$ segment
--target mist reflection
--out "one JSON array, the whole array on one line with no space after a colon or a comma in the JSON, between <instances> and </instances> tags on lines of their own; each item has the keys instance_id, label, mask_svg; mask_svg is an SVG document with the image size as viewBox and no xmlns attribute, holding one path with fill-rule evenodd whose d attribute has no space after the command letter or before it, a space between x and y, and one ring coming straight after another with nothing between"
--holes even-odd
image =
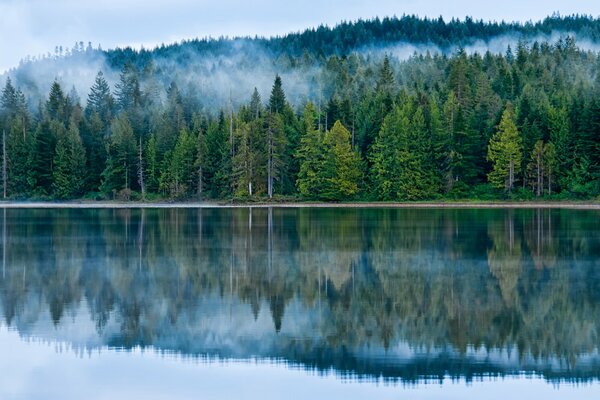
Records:
<instances>
[{"instance_id":1,"label":"mist reflection","mask_svg":"<svg viewBox=\"0 0 600 400\"><path fill-rule=\"evenodd\" d=\"M150 348L184 357L271 360L323 372L331 370L348 379L419 381L437 381L445 376L467 378L521 374L537 374L551 380L587 381L600 378L599 338L600 324L600 277L597 264L600 254L600 234L597 211L551 210L311 209L253 208L245 209L63 209L3 210L1 300L0 317L24 338L64 342L77 349L120 348Z\"/></svg>"}]
</instances>

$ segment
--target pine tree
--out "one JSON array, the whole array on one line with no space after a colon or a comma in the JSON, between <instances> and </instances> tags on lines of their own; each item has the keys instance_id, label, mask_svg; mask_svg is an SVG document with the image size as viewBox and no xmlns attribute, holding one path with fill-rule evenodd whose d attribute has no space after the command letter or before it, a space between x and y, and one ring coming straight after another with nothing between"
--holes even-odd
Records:
<instances>
[{"instance_id":1,"label":"pine tree","mask_svg":"<svg viewBox=\"0 0 600 400\"><path fill-rule=\"evenodd\" d=\"M554 172L555 178L554 185L563 188L568 187L568 175L572 168L573 156L571 147L570 128L570 123L568 113L566 107L556 108L551 107L549 110L549 138L555 147L556 153L556 164Z\"/></svg>"},{"instance_id":2,"label":"pine tree","mask_svg":"<svg viewBox=\"0 0 600 400\"><path fill-rule=\"evenodd\" d=\"M381 68L379 69L378 78L376 86L376 91L379 93L383 93L387 95L391 95L393 91L395 82L393 69L392 69L389 56L386 54L383 61Z\"/></svg>"},{"instance_id":3,"label":"pine tree","mask_svg":"<svg viewBox=\"0 0 600 400\"><path fill-rule=\"evenodd\" d=\"M240 123L235 132L237 147L236 153L233 158L233 167L232 176L234 187L234 194L237 196L252 196L255 179L254 173L255 169L255 155L252 148L250 123Z\"/></svg>"},{"instance_id":4,"label":"pine tree","mask_svg":"<svg viewBox=\"0 0 600 400\"><path fill-rule=\"evenodd\" d=\"M69 168L69 161L68 141L66 133L61 133L58 138L54 156L53 184L53 195L60 199L67 199L71 197L71 178Z\"/></svg>"},{"instance_id":5,"label":"pine tree","mask_svg":"<svg viewBox=\"0 0 600 400\"><path fill-rule=\"evenodd\" d=\"M4 117L8 118L13 116L17 113L18 109L18 100L17 91L12 84L10 77L7 77L6 83L4 88L0 96L0 107L4 115Z\"/></svg>"},{"instance_id":6,"label":"pine tree","mask_svg":"<svg viewBox=\"0 0 600 400\"><path fill-rule=\"evenodd\" d=\"M199 199L203 199L204 195L205 179L205 175L207 168L208 150L207 145L206 134L202 122L202 118L198 116L194 116L194 131L196 138L196 158L195 162L196 178L196 192Z\"/></svg>"},{"instance_id":7,"label":"pine tree","mask_svg":"<svg viewBox=\"0 0 600 400\"><path fill-rule=\"evenodd\" d=\"M497 188L501 188L507 191L512 191L518 173L522 158L521 137L517 129L516 125L514 112L511 103L506 107L497 131L491 139L488 148L488 160L493 163L493 168L488 177L490 183Z\"/></svg>"},{"instance_id":8,"label":"pine tree","mask_svg":"<svg viewBox=\"0 0 600 400\"><path fill-rule=\"evenodd\" d=\"M82 143L77 124L72 120L68 131L60 130L57 135L57 140L53 163L53 181L52 186L54 197L61 199L67 199L75 197L82 194L82 190L85 182L85 150Z\"/></svg>"},{"instance_id":9,"label":"pine tree","mask_svg":"<svg viewBox=\"0 0 600 400\"><path fill-rule=\"evenodd\" d=\"M159 186L159 175L160 177L159 168L158 153L156 137L153 133L146 144L145 151L146 158L145 173L145 178L146 190L151 193L157 193Z\"/></svg>"},{"instance_id":10,"label":"pine tree","mask_svg":"<svg viewBox=\"0 0 600 400\"><path fill-rule=\"evenodd\" d=\"M207 185L207 190L212 198L222 198L231 195L231 186L230 182L231 174L231 161L227 127L224 114L221 112L218 122L214 122L209 125L206 135L206 145L207 151L205 176Z\"/></svg>"},{"instance_id":11,"label":"pine tree","mask_svg":"<svg viewBox=\"0 0 600 400\"><path fill-rule=\"evenodd\" d=\"M427 131L423 110L419 105L416 109L411 100L407 99L402 105L398 105L385 120L379 135L372 148L370 159L372 163L371 178L379 198L383 200L416 200L431 197L435 191L435 171L427 168L427 160L431 155L430 135Z\"/></svg>"},{"instance_id":12,"label":"pine tree","mask_svg":"<svg viewBox=\"0 0 600 400\"><path fill-rule=\"evenodd\" d=\"M33 136L27 163L29 167L27 181L30 189L30 193L35 196L47 196L52 193L53 169L53 161L56 142L56 138L64 134L65 126L62 121L52 120L44 120L39 123Z\"/></svg>"},{"instance_id":13,"label":"pine tree","mask_svg":"<svg viewBox=\"0 0 600 400\"><path fill-rule=\"evenodd\" d=\"M284 166L282 160L285 149L284 123L282 117L278 114L271 114L266 118L267 164L267 194L269 198L272 198L274 194L275 188L274 189L275 182L281 179L282 170Z\"/></svg>"},{"instance_id":14,"label":"pine tree","mask_svg":"<svg viewBox=\"0 0 600 400\"><path fill-rule=\"evenodd\" d=\"M253 92L249 106L249 109L252 116L252 119L256 120L257 119L261 116L262 110L262 104L260 95L258 92L257 88L255 87Z\"/></svg>"},{"instance_id":15,"label":"pine tree","mask_svg":"<svg viewBox=\"0 0 600 400\"><path fill-rule=\"evenodd\" d=\"M326 153L323 170L324 180L323 188L318 197L328 200L342 200L351 199L357 196L359 192L359 185L362 179L362 161L359 154L354 151L351 146L351 136L349 131L342 125L340 121L336 121L331 130L325 133L324 140L324 146L326 149Z\"/></svg>"},{"instance_id":16,"label":"pine tree","mask_svg":"<svg viewBox=\"0 0 600 400\"><path fill-rule=\"evenodd\" d=\"M174 149L167 159L169 163L163 171L160 180L160 189L168 193L173 198L179 198L187 196L191 188L195 187L194 176L194 164L196 157L196 141L194 136L185 129L182 129L180 133Z\"/></svg>"},{"instance_id":17,"label":"pine tree","mask_svg":"<svg viewBox=\"0 0 600 400\"><path fill-rule=\"evenodd\" d=\"M103 124L106 126L110 123L114 112L115 102L114 98L111 93L109 84L104 77L102 71L99 71L91 88L88 96L86 110L86 114L89 118L94 112L97 113Z\"/></svg>"},{"instance_id":18,"label":"pine tree","mask_svg":"<svg viewBox=\"0 0 600 400\"><path fill-rule=\"evenodd\" d=\"M274 83L272 89L269 101L269 111L272 113L282 113L286 103L286 100L282 85L282 81L279 75L276 75Z\"/></svg>"},{"instance_id":19,"label":"pine tree","mask_svg":"<svg viewBox=\"0 0 600 400\"><path fill-rule=\"evenodd\" d=\"M7 158L8 180L8 196L29 197L31 194L31 187L28 182L32 168L30 162L31 160L30 155L32 152L33 136L22 134L27 131L26 122L26 118L13 118L10 129L7 133Z\"/></svg>"},{"instance_id":20,"label":"pine tree","mask_svg":"<svg viewBox=\"0 0 600 400\"><path fill-rule=\"evenodd\" d=\"M111 125L111 134L108 155L107 165L103 173L103 180L101 190L105 193L115 195L122 191L124 199L129 199L131 188L136 182L137 168L137 142L135 138L131 124L126 113L123 113L115 119Z\"/></svg>"},{"instance_id":21,"label":"pine tree","mask_svg":"<svg viewBox=\"0 0 600 400\"><path fill-rule=\"evenodd\" d=\"M58 81L56 79L52 84L48 100L46 103L46 109L47 115L50 120L60 121L64 123L66 122L67 112L67 103L66 98L62 89Z\"/></svg>"},{"instance_id":22,"label":"pine tree","mask_svg":"<svg viewBox=\"0 0 600 400\"><path fill-rule=\"evenodd\" d=\"M87 170L88 179L86 186L89 190L98 191L102 181L101 177L106 165L107 152L106 151L106 139L107 129L99 113L94 111L88 119L81 136L83 144L86 150Z\"/></svg>"},{"instance_id":23,"label":"pine tree","mask_svg":"<svg viewBox=\"0 0 600 400\"><path fill-rule=\"evenodd\" d=\"M308 103L304 110L304 133L301 138L300 145L296 154L300 164L300 168L296 185L300 194L304 197L309 198L318 198L323 191L325 186L323 170L325 166L325 147L323 141L324 140L322 132L316 129L316 111L313 103Z\"/></svg>"},{"instance_id":24,"label":"pine tree","mask_svg":"<svg viewBox=\"0 0 600 400\"><path fill-rule=\"evenodd\" d=\"M120 75L119 81L116 85L116 104L119 111L131 114L138 108L141 103L142 94L137 71L135 67L131 62L126 62Z\"/></svg>"}]
</instances>

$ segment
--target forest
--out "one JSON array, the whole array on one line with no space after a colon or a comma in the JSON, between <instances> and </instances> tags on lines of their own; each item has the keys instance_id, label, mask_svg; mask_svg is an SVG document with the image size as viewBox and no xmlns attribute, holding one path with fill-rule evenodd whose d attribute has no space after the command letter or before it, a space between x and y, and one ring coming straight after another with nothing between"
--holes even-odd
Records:
<instances>
[{"instance_id":1,"label":"forest","mask_svg":"<svg viewBox=\"0 0 600 400\"><path fill-rule=\"evenodd\" d=\"M434 20L405 17L342 24L271 39L255 39L251 42L269 53L270 91L261 97L261 86L243 95L221 86L194 82L182 78L205 53L180 50L184 47L224 48L226 40L198 40L151 50L94 50L81 44L55 60L32 60L9 72L1 91L0 122L2 129L2 183L4 199L191 200L234 200L407 201L457 199L596 199L600 194L600 55L589 46L599 37L600 21L585 17L551 17L539 23L522 25ZM51 90L38 97L23 72L36 63L75 59L89 52L107 59L84 97L57 77L47 83ZM253 80L252 46L244 48L232 67L222 60L195 70L211 79L220 67L227 74L233 67L247 83ZM519 40L499 53L464 50L468 40L520 33ZM413 43L432 43L446 48L454 42L457 46L451 53L423 51L404 59L384 46L401 40ZM554 41L535 39L535 35L573 31ZM381 53L359 51L360 47L377 43ZM178 69L169 68L164 59L177 60ZM108 79L114 68L119 68L115 84ZM298 86L311 88L298 96ZM181 69L184 57L190 69Z\"/></svg>"}]
</instances>

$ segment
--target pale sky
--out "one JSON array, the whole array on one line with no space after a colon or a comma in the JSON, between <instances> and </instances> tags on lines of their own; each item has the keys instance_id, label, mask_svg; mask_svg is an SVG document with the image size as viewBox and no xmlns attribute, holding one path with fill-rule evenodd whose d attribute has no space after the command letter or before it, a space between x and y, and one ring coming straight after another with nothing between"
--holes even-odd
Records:
<instances>
[{"instance_id":1,"label":"pale sky","mask_svg":"<svg viewBox=\"0 0 600 400\"><path fill-rule=\"evenodd\" d=\"M441 15L448 20L453 17L464 18L467 14L477 19L514 21L539 20L555 11L564 15L576 13L600 16L600 0L503 0L490 2L481 0L373 0L369 1L351 0L311 0L293 1L255 0L0 0L0 72L17 65L24 56L53 52L57 44L71 48L76 41L91 42L95 45L101 44L104 49L127 45L152 47L161 43L170 43L184 39L209 36L273 36L316 26L322 23L332 25L342 20L410 14L433 17Z\"/></svg>"}]
</instances>

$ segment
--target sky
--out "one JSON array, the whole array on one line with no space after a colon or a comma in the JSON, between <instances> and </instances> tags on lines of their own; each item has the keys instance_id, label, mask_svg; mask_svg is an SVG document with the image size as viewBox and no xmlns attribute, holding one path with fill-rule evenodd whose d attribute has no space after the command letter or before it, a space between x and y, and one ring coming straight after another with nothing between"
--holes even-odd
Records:
<instances>
[{"instance_id":1,"label":"sky","mask_svg":"<svg viewBox=\"0 0 600 400\"><path fill-rule=\"evenodd\" d=\"M446 18L471 16L477 19L516 21L539 20L556 11L564 15L576 13L600 16L600 0L503 0L491 2L479 0L364 0L305 0L301 1L263 0L26 0L0 0L0 72L16 66L20 60L29 55L34 56L51 52L59 45L71 48L75 42L92 42L95 48L99 43L104 49L120 46L147 47L199 37L240 36L272 36L298 31L321 24L335 25L339 21L407 14Z\"/></svg>"}]
</instances>

